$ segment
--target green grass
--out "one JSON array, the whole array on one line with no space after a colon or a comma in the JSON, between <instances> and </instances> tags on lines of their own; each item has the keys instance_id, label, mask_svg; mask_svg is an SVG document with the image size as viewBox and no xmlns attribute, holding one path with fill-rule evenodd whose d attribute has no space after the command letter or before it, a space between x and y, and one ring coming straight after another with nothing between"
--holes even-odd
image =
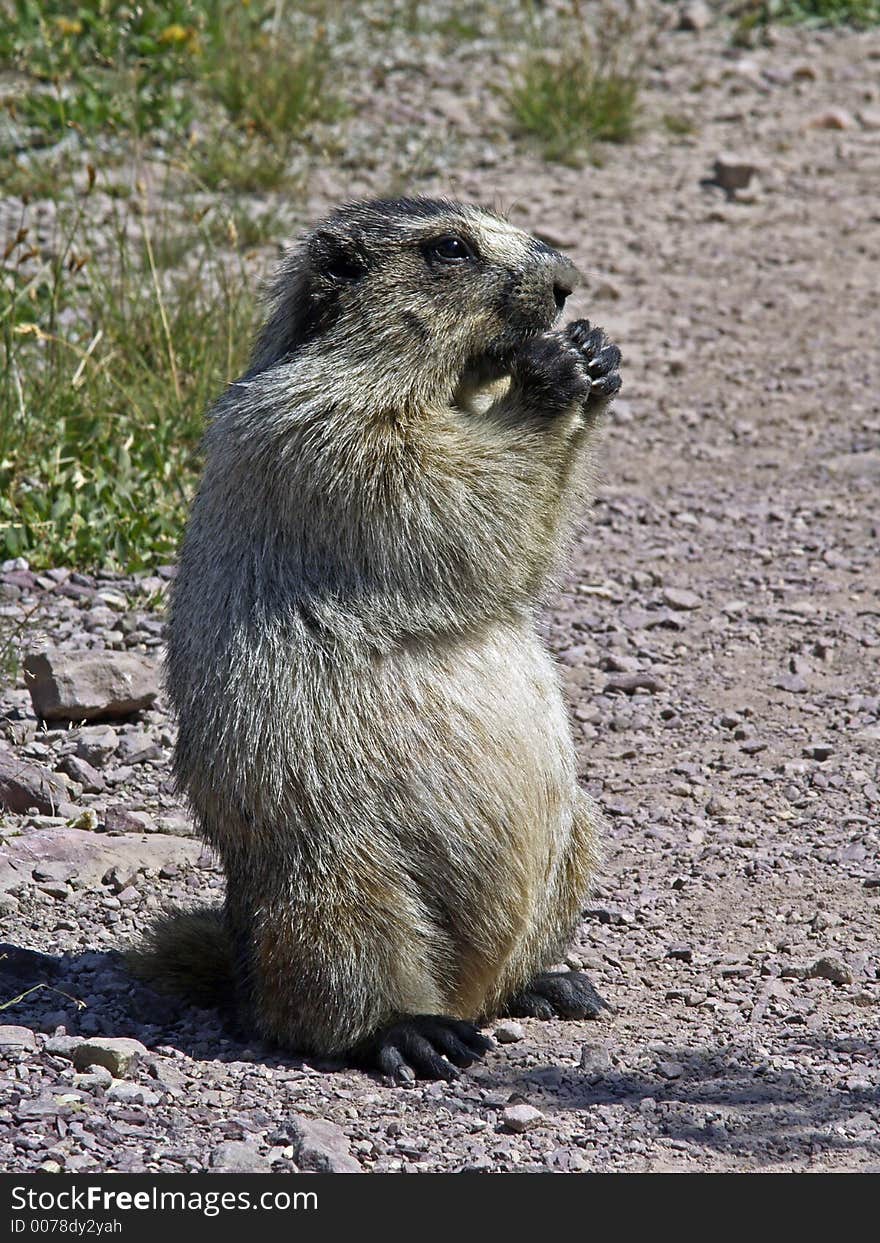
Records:
<instances>
[{"instance_id":1,"label":"green grass","mask_svg":"<svg viewBox=\"0 0 880 1243\"><path fill-rule=\"evenodd\" d=\"M696 133L697 127L692 118L682 113L666 112L662 118L662 122L667 132L676 137L686 137Z\"/></svg>"},{"instance_id":2,"label":"green grass","mask_svg":"<svg viewBox=\"0 0 880 1243\"><path fill-rule=\"evenodd\" d=\"M811 26L829 26L850 25L860 29L880 24L880 0L745 0L738 13L738 21L734 33L734 42L747 43L756 35L774 22L789 24L805 24Z\"/></svg>"},{"instance_id":3,"label":"green grass","mask_svg":"<svg viewBox=\"0 0 880 1243\"><path fill-rule=\"evenodd\" d=\"M120 213L112 247L93 254L82 206L69 217L55 257L49 262L30 244L26 221L0 267L0 404L5 413L0 430L0 557L23 555L36 567L62 564L138 568L170 560L177 545L197 467L197 451L205 408L242 366L254 324L254 299L242 269L221 255L207 228L194 227L187 263L161 273L145 216Z\"/></svg>"},{"instance_id":4,"label":"green grass","mask_svg":"<svg viewBox=\"0 0 880 1243\"><path fill-rule=\"evenodd\" d=\"M636 73L605 64L585 44L557 59L541 51L528 57L519 77L508 97L508 103L518 131L537 140L545 157L550 160L578 165L587 157L596 141L623 142L631 138L635 128L639 82Z\"/></svg>"},{"instance_id":5,"label":"green grass","mask_svg":"<svg viewBox=\"0 0 880 1243\"><path fill-rule=\"evenodd\" d=\"M1 105L10 115L0 161L3 194L22 199L22 228L0 261L0 557L23 555L35 566L145 568L174 557L196 472L204 410L244 364L255 320L255 302L240 256L278 235L278 213L228 202L228 195L290 189L298 151L316 142L316 127L343 116L330 51L320 25L320 6L264 0L161 0L140 4L111 0L0 0L0 68L15 75ZM62 236L36 243L26 204L45 198L56 203ZM101 189L117 211L115 226L95 225L108 208L91 209L94 173L84 174L88 159L102 168ZM132 173L147 155L151 204L132 188ZM155 185L155 170L163 162L169 170L166 187ZM186 211L186 196L193 192L199 210Z\"/></svg>"},{"instance_id":6,"label":"green grass","mask_svg":"<svg viewBox=\"0 0 880 1243\"><path fill-rule=\"evenodd\" d=\"M5 103L15 120L39 131L46 141L55 141L71 129L83 134L158 135L166 143L182 136L194 119L203 115L207 104L219 105L222 118L249 133L257 132L279 144L301 136L316 121L333 121L342 114L342 102L333 89L329 49L322 36L302 38L291 21L273 22L278 5L234 0L167 0L136 5L117 0L96 0L77 6L33 0L0 0L0 68L23 74L29 87Z\"/></svg>"},{"instance_id":7,"label":"green grass","mask_svg":"<svg viewBox=\"0 0 880 1243\"><path fill-rule=\"evenodd\" d=\"M778 20L792 22L801 22L830 25L847 24L866 27L880 22L880 0L779 0L768 5Z\"/></svg>"},{"instance_id":8,"label":"green grass","mask_svg":"<svg viewBox=\"0 0 880 1243\"><path fill-rule=\"evenodd\" d=\"M633 137L638 119L638 99L641 83L641 65L658 28L655 21L648 20L635 0L600 0L588 5L572 0L569 13L563 15L548 48L546 32L535 24L535 10L531 10L533 29L522 36L534 50L527 53L505 99L516 131L536 141L545 159L578 166L590 158L596 160L595 144L602 142L624 143Z\"/></svg>"},{"instance_id":9,"label":"green grass","mask_svg":"<svg viewBox=\"0 0 880 1243\"><path fill-rule=\"evenodd\" d=\"M336 120L344 114L343 101L331 86L329 49L320 35L303 45L285 33L276 35L250 29L240 16L237 24L225 30L223 41L212 43L206 71L209 87L232 122L277 143L283 138L300 137L315 122Z\"/></svg>"},{"instance_id":10,"label":"green grass","mask_svg":"<svg viewBox=\"0 0 880 1243\"><path fill-rule=\"evenodd\" d=\"M17 70L31 80L32 88L12 106L16 117L40 129L49 139L59 137L70 127L89 133L107 130L142 133L161 127L182 127L192 116L192 106L189 94L174 87L192 76L201 48L199 29L204 23L200 6L186 1L132 5L115 0L97 0L77 6L33 0L1 0L0 5L0 67Z\"/></svg>"},{"instance_id":11,"label":"green grass","mask_svg":"<svg viewBox=\"0 0 880 1243\"><path fill-rule=\"evenodd\" d=\"M205 189L248 193L275 190L288 181L291 158L291 142L283 138L276 142L256 134L247 135L226 127L193 146L186 157L186 166Z\"/></svg>"}]
</instances>

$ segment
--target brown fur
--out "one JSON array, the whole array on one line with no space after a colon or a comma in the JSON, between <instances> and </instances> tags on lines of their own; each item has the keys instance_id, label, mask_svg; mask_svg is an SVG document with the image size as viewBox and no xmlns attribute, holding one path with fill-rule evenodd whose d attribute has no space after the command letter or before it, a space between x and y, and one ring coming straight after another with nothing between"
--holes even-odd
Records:
<instances>
[{"instance_id":1,"label":"brown fur","mask_svg":"<svg viewBox=\"0 0 880 1243\"><path fill-rule=\"evenodd\" d=\"M597 815L576 781L574 753L554 665L537 634L535 617L587 482L592 428L582 393L552 408L517 368L518 350L546 334L557 314L553 286L572 286L575 271L562 257L493 215L453 203L408 200L344 208L316 229L283 265L250 371L219 400L209 420L204 477L188 525L170 614L167 686L180 722L174 767L204 834L223 862L227 878L226 931L241 1009L261 1033L294 1050L339 1055L407 1015L444 1014L474 1020L492 1015L564 950L595 866ZM219 929L188 917L175 952L173 920L154 933L139 969L164 978L167 943L178 982ZM437 259L431 240L452 234L467 241L477 258L461 263Z\"/></svg>"}]
</instances>

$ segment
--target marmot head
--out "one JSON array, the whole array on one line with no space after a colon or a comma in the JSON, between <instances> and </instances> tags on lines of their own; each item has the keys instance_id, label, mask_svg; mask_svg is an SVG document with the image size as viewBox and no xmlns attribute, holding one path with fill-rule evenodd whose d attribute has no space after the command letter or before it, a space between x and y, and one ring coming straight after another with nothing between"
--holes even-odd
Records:
<instances>
[{"instance_id":1,"label":"marmot head","mask_svg":"<svg viewBox=\"0 0 880 1243\"><path fill-rule=\"evenodd\" d=\"M491 212L446 200L404 198L356 203L341 207L315 228L284 260L272 289L270 314L255 348L251 376L304 350L333 358L339 370L360 372L379 400L435 395L451 388L472 368L502 374L505 356L525 340L550 329L579 278L576 267L560 253Z\"/></svg>"}]
</instances>

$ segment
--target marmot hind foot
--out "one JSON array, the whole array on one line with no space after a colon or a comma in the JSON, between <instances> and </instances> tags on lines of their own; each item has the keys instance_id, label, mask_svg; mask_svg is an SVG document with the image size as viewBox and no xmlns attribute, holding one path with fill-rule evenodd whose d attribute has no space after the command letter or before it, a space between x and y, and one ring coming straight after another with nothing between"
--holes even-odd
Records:
<instances>
[{"instance_id":1,"label":"marmot hind foot","mask_svg":"<svg viewBox=\"0 0 880 1243\"><path fill-rule=\"evenodd\" d=\"M492 1048L492 1042L480 1033L473 1023L442 1015L414 1015L397 1021L379 1031L359 1052L358 1061L371 1068L376 1068L398 1085L410 1084L417 1078L438 1079L450 1082L458 1076L458 1068L466 1068Z\"/></svg>"},{"instance_id":2,"label":"marmot hind foot","mask_svg":"<svg viewBox=\"0 0 880 1243\"><path fill-rule=\"evenodd\" d=\"M582 972L571 971L558 973L546 972L540 973L519 993L510 998L502 1010L506 1017L520 1017L577 1019L598 1018L604 1010L610 1009L609 1005L598 993L587 976Z\"/></svg>"}]
</instances>

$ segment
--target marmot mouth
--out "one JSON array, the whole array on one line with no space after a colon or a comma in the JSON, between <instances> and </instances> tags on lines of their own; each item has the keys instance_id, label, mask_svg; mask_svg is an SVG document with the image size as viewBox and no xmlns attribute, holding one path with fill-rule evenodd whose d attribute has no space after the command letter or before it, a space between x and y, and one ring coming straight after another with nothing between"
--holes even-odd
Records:
<instances>
[{"instance_id":1,"label":"marmot mouth","mask_svg":"<svg viewBox=\"0 0 880 1243\"><path fill-rule=\"evenodd\" d=\"M487 344L482 352L471 359L463 370L461 379L462 383L489 383L508 376L511 372L514 356L524 346L552 330L552 325L541 328L533 328L528 331L509 333Z\"/></svg>"}]
</instances>

